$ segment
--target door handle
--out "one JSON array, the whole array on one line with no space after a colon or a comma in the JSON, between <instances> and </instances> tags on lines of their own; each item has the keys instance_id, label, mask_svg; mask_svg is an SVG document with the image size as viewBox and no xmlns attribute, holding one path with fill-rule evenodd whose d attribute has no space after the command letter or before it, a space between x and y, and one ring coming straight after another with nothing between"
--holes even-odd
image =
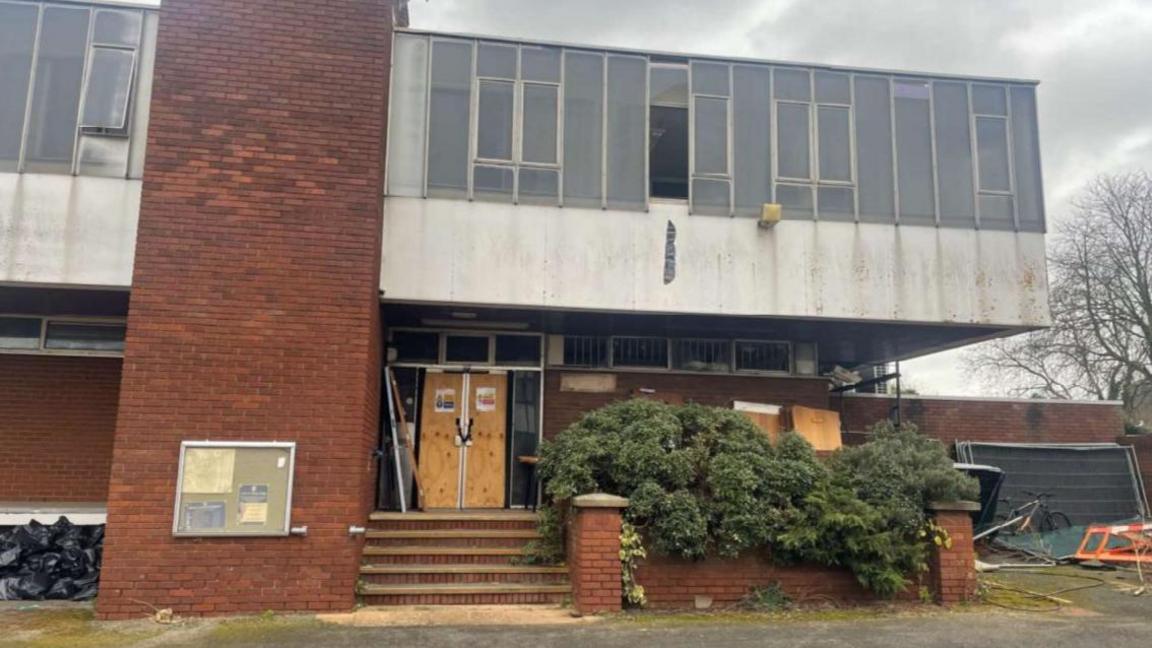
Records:
<instances>
[{"instance_id":1,"label":"door handle","mask_svg":"<svg viewBox=\"0 0 1152 648\"><path fill-rule=\"evenodd\" d=\"M469 417L468 421L466 434L461 438L462 442L465 447L470 447L472 444L472 429L474 422L474 418Z\"/></svg>"}]
</instances>

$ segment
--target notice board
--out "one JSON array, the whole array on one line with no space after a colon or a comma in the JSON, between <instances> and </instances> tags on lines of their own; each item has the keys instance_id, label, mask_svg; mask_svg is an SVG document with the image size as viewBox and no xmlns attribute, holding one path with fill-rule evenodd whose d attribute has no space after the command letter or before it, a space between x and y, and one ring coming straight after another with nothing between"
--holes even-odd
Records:
<instances>
[{"instance_id":1,"label":"notice board","mask_svg":"<svg viewBox=\"0 0 1152 648\"><path fill-rule=\"evenodd\" d=\"M178 536L282 536L289 534L295 451L295 442L240 442L186 441L181 444L173 533Z\"/></svg>"}]
</instances>

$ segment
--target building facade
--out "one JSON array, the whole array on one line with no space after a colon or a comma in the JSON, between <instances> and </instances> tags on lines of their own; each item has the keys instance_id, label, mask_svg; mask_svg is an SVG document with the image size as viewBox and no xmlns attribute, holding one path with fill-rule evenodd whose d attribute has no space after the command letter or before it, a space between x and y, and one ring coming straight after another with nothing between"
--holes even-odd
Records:
<instances>
[{"instance_id":1,"label":"building facade","mask_svg":"<svg viewBox=\"0 0 1152 648\"><path fill-rule=\"evenodd\" d=\"M634 395L729 406L733 400L830 408L828 371L893 362L1049 324L1035 83L514 41L409 30L403 2L166 0L159 9L98 2L0 0L0 159L0 464L29 477L5 482L0 500L107 507L107 538L98 609L106 618L136 615L150 604L189 613L348 609L354 604L365 540L355 532L377 508L509 509L532 502L530 462L540 442L592 407Z\"/></svg>"}]
</instances>

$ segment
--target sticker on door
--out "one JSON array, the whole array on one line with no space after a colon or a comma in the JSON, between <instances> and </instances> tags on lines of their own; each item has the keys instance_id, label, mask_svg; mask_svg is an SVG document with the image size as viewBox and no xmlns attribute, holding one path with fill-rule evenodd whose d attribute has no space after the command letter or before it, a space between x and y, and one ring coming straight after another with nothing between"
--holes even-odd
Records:
<instances>
[{"instance_id":1,"label":"sticker on door","mask_svg":"<svg viewBox=\"0 0 1152 648\"><path fill-rule=\"evenodd\" d=\"M435 393L435 412L439 413L448 412L454 412L456 409L456 394L455 389L437 389Z\"/></svg>"},{"instance_id":2,"label":"sticker on door","mask_svg":"<svg viewBox=\"0 0 1152 648\"><path fill-rule=\"evenodd\" d=\"M476 408L478 412L489 412L496 410L497 398L497 389L494 387L477 387L476 392Z\"/></svg>"}]
</instances>

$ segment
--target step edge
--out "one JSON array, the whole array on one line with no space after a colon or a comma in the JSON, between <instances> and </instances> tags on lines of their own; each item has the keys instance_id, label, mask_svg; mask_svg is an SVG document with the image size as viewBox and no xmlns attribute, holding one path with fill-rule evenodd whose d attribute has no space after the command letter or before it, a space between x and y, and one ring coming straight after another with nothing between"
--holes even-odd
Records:
<instances>
[{"instance_id":1,"label":"step edge","mask_svg":"<svg viewBox=\"0 0 1152 648\"><path fill-rule=\"evenodd\" d=\"M467 547L426 545L382 546L368 545L363 548L363 555L474 555L519 556L523 555L523 549L518 547Z\"/></svg>"},{"instance_id":2,"label":"step edge","mask_svg":"<svg viewBox=\"0 0 1152 648\"><path fill-rule=\"evenodd\" d=\"M533 593L550 594L564 594L572 592L570 584L529 584L517 583L507 584L496 583L492 584L472 584L462 585L440 584L417 584L387 585L365 584L358 588L358 594L370 596L393 595L460 595L483 594L529 594Z\"/></svg>"},{"instance_id":3,"label":"step edge","mask_svg":"<svg viewBox=\"0 0 1152 648\"><path fill-rule=\"evenodd\" d=\"M565 566L526 566L495 564L388 564L374 565L370 564L360 566L360 574L478 574L482 573L515 574L567 574L569 569Z\"/></svg>"}]
</instances>

